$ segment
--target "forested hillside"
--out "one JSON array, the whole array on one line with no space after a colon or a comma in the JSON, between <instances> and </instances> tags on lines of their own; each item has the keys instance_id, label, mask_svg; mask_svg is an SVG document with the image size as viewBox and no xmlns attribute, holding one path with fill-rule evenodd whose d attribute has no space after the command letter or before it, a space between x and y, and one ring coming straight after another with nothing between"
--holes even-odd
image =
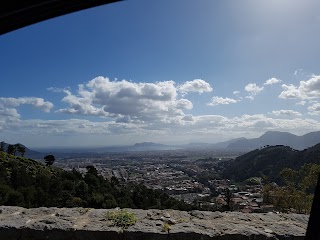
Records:
<instances>
[{"instance_id":1,"label":"forested hillside","mask_svg":"<svg viewBox=\"0 0 320 240\"><path fill-rule=\"evenodd\" d=\"M0 205L13 205L25 207L40 207L44 206L49 207L75 207L110 208L117 207L139 208L143 209L154 208L162 209L169 208L183 210L190 210L191 206L170 197L161 190L156 191L149 189L142 185L121 183L115 177L109 181L98 175L96 169L92 166L87 167L87 173L83 175L76 171L65 171L56 167L48 166L33 160L11 155L4 152L0 152Z\"/></svg>"},{"instance_id":2,"label":"forested hillside","mask_svg":"<svg viewBox=\"0 0 320 240\"><path fill-rule=\"evenodd\" d=\"M280 176L281 171L286 168L297 169L308 163L320 163L320 144L301 151L296 150L286 146L270 146L260 149L255 150L238 157L234 160L228 162L223 165L223 176L227 178L231 178L237 181L243 181L251 177L261 177L270 181L274 181L280 184L282 180Z\"/></svg>"}]
</instances>

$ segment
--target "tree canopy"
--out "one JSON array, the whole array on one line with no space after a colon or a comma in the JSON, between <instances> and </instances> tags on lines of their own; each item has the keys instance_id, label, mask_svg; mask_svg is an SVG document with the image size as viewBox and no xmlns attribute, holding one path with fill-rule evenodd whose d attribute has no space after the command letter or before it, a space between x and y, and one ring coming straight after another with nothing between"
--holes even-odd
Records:
<instances>
[{"instance_id":1,"label":"tree canopy","mask_svg":"<svg viewBox=\"0 0 320 240\"><path fill-rule=\"evenodd\" d=\"M52 155L46 155L44 158L46 166L50 166L53 165L54 161L55 161L55 157Z\"/></svg>"}]
</instances>

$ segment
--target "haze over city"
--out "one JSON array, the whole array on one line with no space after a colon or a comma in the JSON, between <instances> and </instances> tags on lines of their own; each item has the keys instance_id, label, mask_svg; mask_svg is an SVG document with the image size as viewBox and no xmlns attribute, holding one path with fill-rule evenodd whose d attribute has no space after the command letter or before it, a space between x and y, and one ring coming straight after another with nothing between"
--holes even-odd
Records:
<instances>
[{"instance_id":1,"label":"haze over city","mask_svg":"<svg viewBox=\"0 0 320 240\"><path fill-rule=\"evenodd\" d=\"M147 141L169 144L177 143L202 142L214 143L239 137L258 137L268 131L285 131L299 135L320 130L320 68L319 64L320 18L318 1L248 1L193 1L189 0L163 1L132 0L94 8L52 19L0 36L0 76L1 80L0 97L0 130L3 141L11 143L21 142L29 147L62 146L66 147L127 145Z\"/></svg>"}]
</instances>

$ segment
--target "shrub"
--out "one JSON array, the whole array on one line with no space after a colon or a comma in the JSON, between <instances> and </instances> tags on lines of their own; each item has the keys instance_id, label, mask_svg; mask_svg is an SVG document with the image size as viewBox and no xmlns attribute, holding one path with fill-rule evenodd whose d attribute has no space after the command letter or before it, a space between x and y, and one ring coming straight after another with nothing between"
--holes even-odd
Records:
<instances>
[{"instance_id":1,"label":"shrub","mask_svg":"<svg viewBox=\"0 0 320 240\"><path fill-rule=\"evenodd\" d=\"M125 229L135 224L137 220L134 213L123 209L124 210L120 210L110 211L106 212L105 217L107 221L108 219L111 223L111 226L115 226L120 227L123 229Z\"/></svg>"},{"instance_id":2,"label":"shrub","mask_svg":"<svg viewBox=\"0 0 320 240\"><path fill-rule=\"evenodd\" d=\"M166 222L164 222L162 228L162 232L167 232L168 234L171 228L170 224L169 224Z\"/></svg>"}]
</instances>

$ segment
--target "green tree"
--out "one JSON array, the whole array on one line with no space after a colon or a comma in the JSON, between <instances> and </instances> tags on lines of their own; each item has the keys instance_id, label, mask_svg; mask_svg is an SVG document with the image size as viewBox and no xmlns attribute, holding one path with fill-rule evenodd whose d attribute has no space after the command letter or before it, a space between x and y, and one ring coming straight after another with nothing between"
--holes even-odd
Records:
<instances>
[{"instance_id":1,"label":"green tree","mask_svg":"<svg viewBox=\"0 0 320 240\"><path fill-rule=\"evenodd\" d=\"M5 142L2 141L0 144L0 151L3 152L5 151Z\"/></svg>"},{"instance_id":2,"label":"green tree","mask_svg":"<svg viewBox=\"0 0 320 240\"><path fill-rule=\"evenodd\" d=\"M16 150L16 149L15 145L9 144L7 148L7 153L15 156Z\"/></svg>"},{"instance_id":3,"label":"green tree","mask_svg":"<svg viewBox=\"0 0 320 240\"><path fill-rule=\"evenodd\" d=\"M17 145L17 150L21 155L23 158L26 151L26 147L22 146L24 145L18 144Z\"/></svg>"},{"instance_id":4,"label":"green tree","mask_svg":"<svg viewBox=\"0 0 320 240\"><path fill-rule=\"evenodd\" d=\"M281 211L286 212L294 210L295 212L302 213L307 213L310 211L312 203L313 195L316 185L317 177L320 172L320 164L304 164L300 169L294 170L290 168L285 168L280 174L283 180L284 184L283 186L273 186L269 184L264 187L264 201L272 204Z\"/></svg>"},{"instance_id":5,"label":"green tree","mask_svg":"<svg viewBox=\"0 0 320 240\"><path fill-rule=\"evenodd\" d=\"M88 174L92 174L96 176L98 175L98 173L95 167L91 165L87 166L86 165L87 172Z\"/></svg>"},{"instance_id":6,"label":"green tree","mask_svg":"<svg viewBox=\"0 0 320 240\"><path fill-rule=\"evenodd\" d=\"M226 188L224 191L224 197L225 195L224 200L225 200L227 204L226 206L226 210L228 211L232 210L231 207L231 201L233 197L233 193L231 192L229 188Z\"/></svg>"},{"instance_id":7,"label":"green tree","mask_svg":"<svg viewBox=\"0 0 320 240\"><path fill-rule=\"evenodd\" d=\"M45 162L46 166L50 166L53 165L54 161L55 161L55 157L52 155L48 155L44 157Z\"/></svg>"}]
</instances>

